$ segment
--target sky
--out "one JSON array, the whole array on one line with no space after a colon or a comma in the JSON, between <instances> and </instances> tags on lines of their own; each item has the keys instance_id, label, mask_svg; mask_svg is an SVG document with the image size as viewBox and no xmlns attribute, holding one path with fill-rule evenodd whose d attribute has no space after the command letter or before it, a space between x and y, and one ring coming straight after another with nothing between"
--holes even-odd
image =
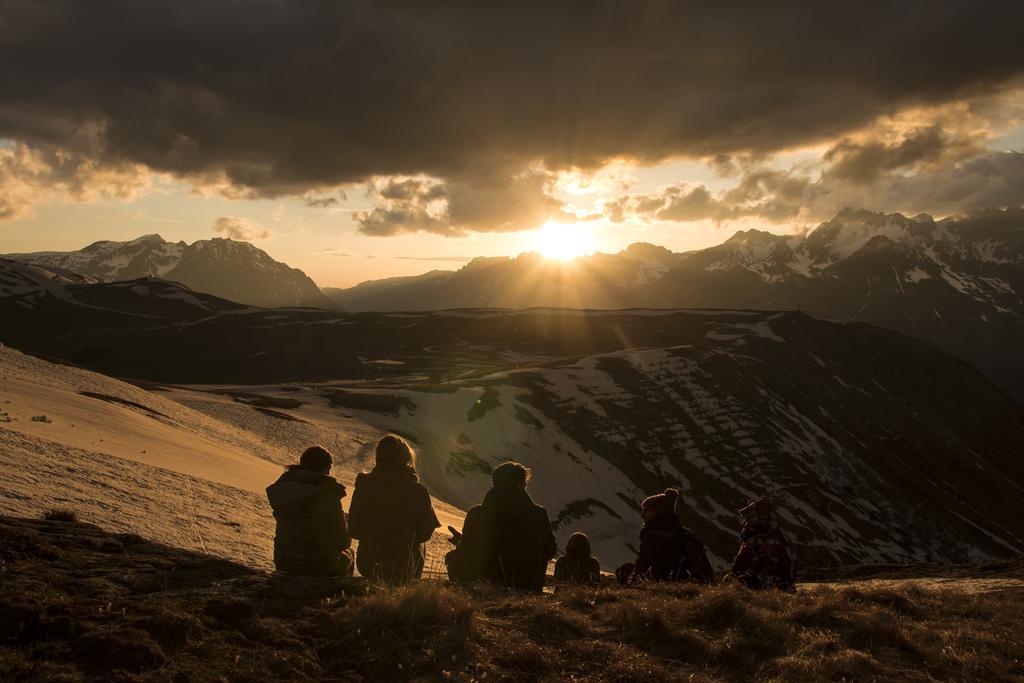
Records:
<instances>
[{"instance_id":1,"label":"sky","mask_svg":"<svg viewBox=\"0 0 1024 683\"><path fill-rule=\"evenodd\" d=\"M126 240L155 232L172 241L227 237L248 240L326 286L348 286L364 280L457 268L472 258L538 251L554 257L620 249L641 240L680 251L718 244L737 230L754 227L781 233L811 228L846 207L940 216L1024 203L1024 55L1019 38L1024 2L791 3L557 2L516 4L299 1L133 0L2 0L0 15L0 253L77 249L99 239Z\"/></svg>"}]
</instances>

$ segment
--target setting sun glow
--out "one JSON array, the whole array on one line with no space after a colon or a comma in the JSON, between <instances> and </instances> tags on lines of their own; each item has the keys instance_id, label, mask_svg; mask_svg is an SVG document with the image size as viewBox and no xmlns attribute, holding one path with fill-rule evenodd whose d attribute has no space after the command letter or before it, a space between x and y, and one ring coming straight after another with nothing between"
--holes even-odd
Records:
<instances>
[{"instance_id":1,"label":"setting sun glow","mask_svg":"<svg viewBox=\"0 0 1024 683\"><path fill-rule=\"evenodd\" d=\"M586 227L578 224L565 224L553 222L548 222L532 234L529 240L527 249L541 254L547 258L568 261L585 254L593 253L596 249L594 237Z\"/></svg>"}]
</instances>

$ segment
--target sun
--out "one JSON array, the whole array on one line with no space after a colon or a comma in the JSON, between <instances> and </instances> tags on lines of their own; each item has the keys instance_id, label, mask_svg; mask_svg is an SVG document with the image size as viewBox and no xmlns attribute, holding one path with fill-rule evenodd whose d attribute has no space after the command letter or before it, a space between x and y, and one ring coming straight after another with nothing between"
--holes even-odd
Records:
<instances>
[{"instance_id":1,"label":"sun","mask_svg":"<svg viewBox=\"0 0 1024 683\"><path fill-rule=\"evenodd\" d=\"M547 258L568 261L586 254L592 253L596 250L593 236L587 228L578 224L566 224L554 222L548 222L534 232L529 241L528 249L539 253Z\"/></svg>"}]
</instances>

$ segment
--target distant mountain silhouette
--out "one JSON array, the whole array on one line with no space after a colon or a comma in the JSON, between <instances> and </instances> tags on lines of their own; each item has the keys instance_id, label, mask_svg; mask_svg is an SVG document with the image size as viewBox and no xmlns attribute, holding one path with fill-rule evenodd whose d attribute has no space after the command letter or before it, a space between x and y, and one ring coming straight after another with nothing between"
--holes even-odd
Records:
<instances>
[{"instance_id":1,"label":"distant mountain silhouette","mask_svg":"<svg viewBox=\"0 0 1024 683\"><path fill-rule=\"evenodd\" d=\"M323 292L349 311L428 310L474 307L518 308L539 307L597 308L614 309L636 305L638 293L642 287L658 279L679 262L680 256L662 247L637 242L618 254L593 254L568 263L547 259L535 253L525 253L516 258L496 257L475 259L457 271L434 271L418 276L369 281L348 289L325 288Z\"/></svg>"},{"instance_id":2,"label":"distant mountain silhouette","mask_svg":"<svg viewBox=\"0 0 1024 683\"><path fill-rule=\"evenodd\" d=\"M33 334L49 334L120 330L164 325L176 322L192 321L223 313L244 310L249 307L206 294L193 291L178 283L150 277L110 283L57 268L19 262L0 258L0 312L3 316L2 330L31 330Z\"/></svg>"},{"instance_id":3,"label":"distant mountain silhouette","mask_svg":"<svg viewBox=\"0 0 1024 683\"><path fill-rule=\"evenodd\" d=\"M847 209L805 235L779 235L757 230L739 231L719 246L678 254L647 244L635 244L618 254L594 254L564 265L529 253L514 259L477 259L458 271L370 282L345 290L324 290L339 304L352 311L438 310L463 306L616 308L631 307L802 310L823 318L871 322L933 343L972 362L1003 388L1024 400L1024 293L1024 209L990 210L936 221L926 215L912 217Z\"/></svg>"},{"instance_id":4,"label":"distant mountain silhouette","mask_svg":"<svg viewBox=\"0 0 1024 683\"><path fill-rule=\"evenodd\" d=\"M337 308L336 304L322 294L314 282L304 272L274 260L265 252L247 242L218 238L197 241L191 244L183 242L171 243L154 234L126 242L98 241L78 251L9 254L2 257L17 261L58 268L105 281L122 281L145 277L156 277L182 283L191 289L249 305L265 307L295 306Z\"/></svg>"}]
</instances>

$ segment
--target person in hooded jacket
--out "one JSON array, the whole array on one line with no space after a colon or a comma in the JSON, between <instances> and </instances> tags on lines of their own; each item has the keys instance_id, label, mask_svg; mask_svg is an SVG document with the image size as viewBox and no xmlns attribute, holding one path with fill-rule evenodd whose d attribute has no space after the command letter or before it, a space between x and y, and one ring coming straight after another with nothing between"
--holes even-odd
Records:
<instances>
[{"instance_id":1,"label":"person in hooded jacket","mask_svg":"<svg viewBox=\"0 0 1024 683\"><path fill-rule=\"evenodd\" d=\"M790 541L780 529L777 515L774 506L768 498L760 498L751 502L739 511L743 520L740 536L741 544L730 573L734 577L752 589L775 589L794 592L796 580L796 558L795 551Z\"/></svg>"},{"instance_id":2,"label":"person in hooded jacket","mask_svg":"<svg viewBox=\"0 0 1024 683\"><path fill-rule=\"evenodd\" d=\"M548 564L557 552L556 542L546 510L534 503L525 488L530 474L526 467L516 462L505 462L492 471L492 487L481 504L471 508L467 514L458 545L445 557L450 579L458 583L486 580L514 588L537 591L543 588Z\"/></svg>"},{"instance_id":3,"label":"person in hooded jacket","mask_svg":"<svg viewBox=\"0 0 1024 683\"><path fill-rule=\"evenodd\" d=\"M591 545L588 536L581 532L575 532L570 537L566 545L565 554L556 561L554 573L554 579L560 582L578 585L591 585L597 583L600 579L600 565L598 560L591 555Z\"/></svg>"},{"instance_id":4,"label":"person in hooded jacket","mask_svg":"<svg viewBox=\"0 0 1024 683\"><path fill-rule=\"evenodd\" d=\"M358 570L364 577L390 584L405 583L421 577L424 565L424 544L440 524L433 509L430 497L425 487L417 481L414 452L405 440L395 435L387 435L378 442L375 452L375 466L370 473L362 473L357 476L349 513L349 533L359 541L356 558Z\"/></svg>"},{"instance_id":5,"label":"person in hooded jacket","mask_svg":"<svg viewBox=\"0 0 1024 683\"><path fill-rule=\"evenodd\" d=\"M345 488L330 475L333 459L329 451L320 446L312 446L303 453L297 465L291 465L277 481L265 489L277 523L274 541L274 560L277 571L304 576L346 576L352 574L353 560L351 542L340 500L346 495Z\"/></svg>"},{"instance_id":6,"label":"person in hooded jacket","mask_svg":"<svg viewBox=\"0 0 1024 683\"><path fill-rule=\"evenodd\" d=\"M668 488L663 493L647 497L641 504L641 516L644 522L640 535L640 544L635 564L628 563L617 570L616 575L620 582L625 583L640 581L695 581L707 584L714 577L703 545L690 530L680 524L676 508L679 495L677 490Z\"/></svg>"}]
</instances>

